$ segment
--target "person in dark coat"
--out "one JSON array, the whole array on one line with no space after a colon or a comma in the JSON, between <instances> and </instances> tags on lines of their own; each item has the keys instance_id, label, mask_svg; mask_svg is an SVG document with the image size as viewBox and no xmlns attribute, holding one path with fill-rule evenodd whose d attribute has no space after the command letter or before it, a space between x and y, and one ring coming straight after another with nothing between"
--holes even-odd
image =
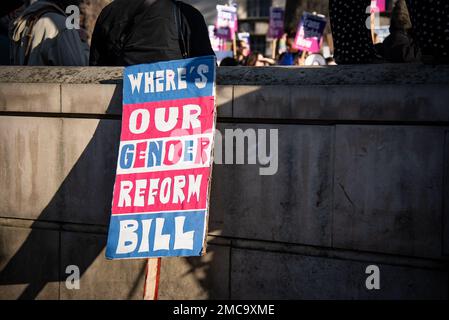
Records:
<instances>
[{"instance_id":1,"label":"person in dark coat","mask_svg":"<svg viewBox=\"0 0 449 320\"><path fill-rule=\"evenodd\" d=\"M421 52L413 36L412 27L408 9L405 0L398 0L393 10L391 19L390 30L390 34L378 48L380 53L387 61L396 63L409 62L417 62L421 61Z\"/></svg>"},{"instance_id":2,"label":"person in dark coat","mask_svg":"<svg viewBox=\"0 0 449 320\"><path fill-rule=\"evenodd\" d=\"M12 60L15 65L44 66L87 66L89 56L87 44L82 41L78 30L67 25L67 16L65 11L68 4L78 4L80 0L42 0L35 2L26 8L20 16L14 21L11 40L12 40L11 50Z\"/></svg>"},{"instance_id":3,"label":"person in dark coat","mask_svg":"<svg viewBox=\"0 0 449 320\"><path fill-rule=\"evenodd\" d=\"M193 7L183 2L170 0L116 0L104 8L97 20L92 39L90 58L90 66L124 66L170 60L210 55L214 55L210 42L208 30L202 14Z\"/></svg>"}]
</instances>

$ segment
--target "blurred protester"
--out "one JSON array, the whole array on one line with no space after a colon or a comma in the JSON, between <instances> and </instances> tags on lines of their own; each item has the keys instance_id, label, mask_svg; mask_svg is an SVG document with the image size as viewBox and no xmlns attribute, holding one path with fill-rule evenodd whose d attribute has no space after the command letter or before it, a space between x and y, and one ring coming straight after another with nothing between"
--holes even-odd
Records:
<instances>
[{"instance_id":1,"label":"blurred protester","mask_svg":"<svg viewBox=\"0 0 449 320\"><path fill-rule=\"evenodd\" d=\"M405 0L398 0L392 12L390 28L390 34L384 41L384 42L376 46L379 52L387 61L399 63L404 62L417 62L421 60L421 53L416 41L413 40L412 27L409 14Z\"/></svg>"},{"instance_id":2,"label":"blurred protester","mask_svg":"<svg viewBox=\"0 0 449 320\"><path fill-rule=\"evenodd\" d=\"M239 65L244 65L246 64L246 60L250 53L250 49L248 45L245 41L239 40L237 42L237 56L236 54L237 61Z\"/></svg>"},{"instance_id":3,"label":"blurred protester","mask_svg":"<svg viewBox=\"0 0 449 320\"><path fill-rule=\"evenodd\" d=\"M329 0L329 7L330 19L335 50L334 55L335 61L339 64L360 64L373 62L377 59L372 41L371 32L366 26L366 22L369 15L366 11L371 4L371 0Z\"/></svg>"},{"instance_id":4,"label":"blurred protester","mask_svg":"<svg viewBox=\"0 0 449 320\"><path fill-rule=\"evenodd\" d=\"M86 37L86 42L90 45L92 36L96 21L101 12L105 6L109 4L113 0L80 0L80 11L81 15L80 24L81 28L86 31L82 34L81 38Z\"/></svg>"},{"instance_id":5,"label":"blurred protester","mask_svg":"<svg viewBox=\"0 0 449 320\"><path fill-rule=\"evenodd\" d=\"M291 33L285 37L286 39L286 51L280 54L278 61L278 64L281 65L286 66L290 66L295 65L298 60L299 55L297 49L293 48L293 46L296 35L295 33Z\"/></svg>"},{"instance_id":6,"label":"blurred protester","mask_svg":"<svg viewBox=\"0 0 449 320\"><path fill-rule=\"evenodd\" d=\"M82 43L78 30L74 29L68 29L66 26L66 18L65 9L68 5L77 4L77 0L49 0L47 1L38 1L29 6L15 21L12 36L12 52L13 64L19 65L58 66L84 66L88 64L88 56L85 47Z\"/></svg>"},{"instance_id":7,"label":"blurred protester","mask_svg":"<svg viewBox=\"0 0 449 320\"><path fill-rule=\"evenodd\" d=\"M278 65L287 66L295 65L294 64L294 58L292 55L285 51L279 55L278 61Z\"/></svg>"},{"instance_id":8,"label":"blurred protester","mask_svg":"<svg viewBox=\"0 0 449 320\"><path fill-rule=\"evenodd\" d=\"M272 59L264 57L260 52L256 51L253 51L248 57L247 61L246 66L254 66L258 67L263 66L268 66L276 64L274 63L276 62Z\"/></svg>"},{"instance_id":9,"label":"blurred protester","mask_svg":"<svg viewBox=\"0 0 449 320\"><path fill-rule=\"evenodd\" d=\"M411 19L411 23L413 27L413 32L416 36L416 41L420 48L422 55L422 59L424 62L435 63L449 63L449 0L434 0L430 1L418 0L407 0L407 4Z\"/></svg>"},{"instance_id":10,"label":"blurred protester","mask_svg":"<svg viewBox=\"0 0 449 320\"><path fill-rule=\"evenodd\" d=\"M248 57L246 60L246 66L264 66L264 64L263 62L259 62L259 58L263 56L257 51L253 51Z\"/></svg>"},{"instance_id":11,"label":"blurred protester","mask_svg":"<svg viewBox=\"0 0 449 320\"><path fill-rule=\"evenodd\" d=\"M24 5L24 0L2 0L3 2L0 8L0 65L9 65L11 61L10 60L10 41L9 37L11 21L15 18L14 15L15 12Z\"/></svg>"},{"instance_id":12,"label":"blurred protester","mask_svg":"<svg viewBox=\"0 0 449 320\"><path fill-rule=\"evenodd\" d=\"M80 27L80 28L78 31L84 52L84 56L85 56L87 60L87 64L88 66L90 52L89 39L89 35L87 30L82 27Z\"/></svg>"},{"instance_id":13,"label":"blurred protester","mask_svg":"<svg viewBox=\"0 0 449 320\"><path fill-rule=\"evenodd\" d=\"M239 64L237 60L231 57L227 57L225 58L220 62L220 66L238 66Z\"/></svg>"},{"instance_id":14,"label":"blurred protester","mask_svg":"<svg viewBox=\"0 0 449 320\"><path fill-rule=\"evenodd\" d=\"M279 38L278 43L277 54L281 55L282 53L287 52L287 42L288 34L286 33L284 33L280 39Z\"/></svg>"},{"instance_id":15,"label":"blurred protester","mask_svg":"<svg viewBox=\"0 0 449 320\"><path fill-rule=\"evenodd\" d=\"M170 0L115 0L103 9L96 23L92 39L90 58L90 64L94 66L122 66L209 55L214 55L210 42L208 30L204 18L200 12L192 6L182 2Z\"/></svg>"},{"instance_id":16,"label":"blurred protester","mask_svg":"<svg viewBox=\"0 0 449 320\"><path fill-rule=\"evenodd\" d=\"M294 62L294 66L303 66L305 65L305 61L307 57L308 53L306 52L300 51L296 56Z\"/></svg>"}]
</instances>

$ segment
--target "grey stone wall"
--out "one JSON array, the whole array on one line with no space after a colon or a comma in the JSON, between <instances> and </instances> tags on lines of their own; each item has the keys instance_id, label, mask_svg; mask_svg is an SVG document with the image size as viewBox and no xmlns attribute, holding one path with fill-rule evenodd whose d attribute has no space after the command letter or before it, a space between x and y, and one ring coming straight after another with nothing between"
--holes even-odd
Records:
<instances>
[{"instance_id":1,"label":"grey stone wall","mask_svg":"<svg viewBox=\"0 0 449 320\"><path fill-rule=\"evenodd\" d=\"M218 75L218 129L247 128L279 129L279 171L273 176L260 176L258 165L214 165L207 255L201 258L167 258L162 260L160 299L448 299L449 284L449 67L377 65L352 67L285 69L220 68ZM120 130L121 106L120 68L35 68L5 67L0 69L0 299L142 299L145 260L107 261L104 256ZM82 274L79 290L67 290L65 268L71 264L79 266ZM366 290L366 267L373 264L379 266L381 290Z\"/></svg>"}]
</instances>

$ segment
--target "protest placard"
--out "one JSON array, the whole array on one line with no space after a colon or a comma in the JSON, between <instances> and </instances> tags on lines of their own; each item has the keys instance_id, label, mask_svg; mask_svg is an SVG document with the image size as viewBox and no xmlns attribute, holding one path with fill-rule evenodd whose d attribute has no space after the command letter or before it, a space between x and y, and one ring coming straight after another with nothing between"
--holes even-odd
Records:
<instances>
[{"instance_id":1,"label":"protest placard","mask_svg":"<svg viewBox=\"0 0 449 320\"><path fill-rule=\"evenodd\" d=\"M238 30L237 8L233 6L218 5L216 6L217 12L216 28L215 33L218 38L228 40L235 40L235 34Z\"/></svg>"},{"instance_id":2,"label":"protest placard","mask_svg":"<svg viewBox=\"0 0 449 320\"><path fill-rule=\"evenodd\" d=\"M304 12L302 16L301 20L298 26L297 32L293 46L294 48L305 52L314 53L320 52L323 34L327 23L326 18L322 15L318 15L306 12Z\"/></svg>"},{"instance_id":3,"label":"protest placard","mask_svg":"<svg viewBox=\"0 0 449 320\"><path fill-rule=\"evenodd\" d=\"M284 18L285 12L283 8L279 7L271 7L270 10L270 15L269 26L268 37L272 39L277 39L281 38L284 33Z\"/></svg>"},{"instance_id":4,"label":"protest placard","mask_svg":"<svg viewBox=\"0 0 449 320\"><path fill-rule=\"evenodd\" d=\"M211 45L211 46L214 51L218 51L221 49L220 46L220 38L217 37L215 33L215 29L216 29L215 25L208 25L208 30L209 38Z\"/></svg>"},{"instance_id":5,"label":"protest placard","mask_svg":"<svg viewBox=\"0 0 449 320\"><path fill-rule=\"evenodd\" d=\"M246 32L240 32L242 33L237 33L237 36L238 40L242 42L248 49L249 52L251 48L250 43L250 33Z\"/></svg>"},{"instance_id":6,"label":"protest placard","mask_svg":"<svg viewBox=\"0 0 449 320\"><path fill-rule=\"evenodd\" d=\"M123 83L123 104L122 127L107 246L106 257L110 259L141 258L176 256L199 256L205 252L205 239L207 231L209 193L211 174L213 141L215 126L215 73L216 61L214 56L196 58L125 67Z\"/></svg>"}]
</instances>

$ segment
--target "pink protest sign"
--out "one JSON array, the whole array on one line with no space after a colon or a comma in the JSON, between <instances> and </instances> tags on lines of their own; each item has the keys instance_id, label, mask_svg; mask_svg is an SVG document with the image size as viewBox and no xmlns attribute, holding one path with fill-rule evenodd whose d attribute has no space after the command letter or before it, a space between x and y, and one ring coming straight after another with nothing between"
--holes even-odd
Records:
<instances>
[{"instance_id":1,"label":"pink protest sign","mask_svg":"<svg viewBox=\"0 0 449 320\"><path fill-rule=\"evenodd\" d=\"M320 51L322 39L325 27L327 22L324 16L320 15L316 15L306 12L304 12L301 20L299 24L296 37L294 42L293 47L302 51L306 51L312 53L316 53Z\"/></svg>"},{"instance_id":2,"label":"pink protest sign","mask_svg":"<svg viewBox=\"0 0 449 320\"><path fill-rule=\"evenodd\" d=\"M237 7L231 6L217 5L217 15L216 28L215 35L219 38L229 40L233 40L238 29L237 11Z\"/></svg>"}]
</instances>

